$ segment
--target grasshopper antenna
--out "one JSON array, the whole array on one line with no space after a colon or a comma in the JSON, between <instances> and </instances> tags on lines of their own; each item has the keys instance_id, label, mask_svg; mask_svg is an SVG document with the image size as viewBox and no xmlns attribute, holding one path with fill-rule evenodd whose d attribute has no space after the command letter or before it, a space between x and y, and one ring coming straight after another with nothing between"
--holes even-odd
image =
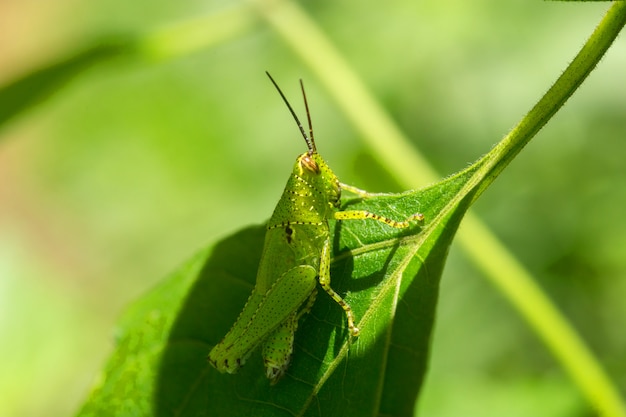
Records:
<instances>
[{"instance_id":1,"label":"grasshopper antenna","mask_svg":"<svg viewBox=\"0 0 626 417\"><path fill-rule=\"evenodd\" d=\"M292 115L297 124L306 143L309 150L309 154L317 153L316 147L314 142L310 117L302 80L300 80L302 90L307 114L308 124L309 122L310 138L306 133L306 132L296 114L288 101L280 88L270 74L266 70L266 73L284 101Z\"/></svg>"},{"instance_id":2,"label":"grasshopper antenna","mask_svg":"<svg viewBox=\"0 0 626 417\"><path fill-rule=\"evenodd\" d=\"M308 104L306 95L303 82L301 78L300 80L300 84L304 102L307 118L309 129L309 135L311 142L312 143L314 152L316 151L316 147L315 145L313 131L311 119Z\"/></svg>"}]
</instances>

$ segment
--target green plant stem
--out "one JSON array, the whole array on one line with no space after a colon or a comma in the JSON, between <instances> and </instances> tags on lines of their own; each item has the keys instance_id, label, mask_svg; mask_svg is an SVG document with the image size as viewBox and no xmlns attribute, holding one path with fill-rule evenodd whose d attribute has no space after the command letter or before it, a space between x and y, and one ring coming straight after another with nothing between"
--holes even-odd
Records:
<instances>
[{"instance_id":1,"label":"green plant stem","mask_svg":"<svg viewBox=\"0 0 626 417\"><path fill-rule=\"evenodd\" d=\"M434 181L438 176L428 163L412 146L368 91L325 35L298 5L292 2L276 0L270 1L250 0L259 12L285 41L319 78L378 158L402 184L412 188ZM468 213L458 234L459 241L467 253L497 288L503 293L543 340L591 403L602 415L611 417L626 416L624 405L615 387L577 333L535 282L529 273L479 219ZM487 173L495 177L560 107L597 63L619 31L625 10L624 2L616 2L577 58L550 91L506 138L489 153L493 156L504 149L512 154L507 158L493 158L495 163ZM518 138L514 144L505 145L514 138Z\"/></svg>"},{"instance_id":2,"label":"green plant stem","mask_svg":"<svg viewBox=\"0 0 626 417\"><path fill-rule=\"evenodd\" d=\"M481 182L480 191L475 195L476 199L480 194L500 173L514 158L521 150L554 115L583 82L599 62L618 35L626 23L626 2L620 1L614 3L575 58L547 92L523 118L483 159L485 163L485 176L487 180Z\"/></svg>"},{"instance_id":3,"label":"green plant stem","mask_svg":"<svg viewBox=\"0 0 626 417\"><path fill-rule=\"evenodd\" d=\"M482 269L495 268L489 275L499 288L513 303L561 362L593 405L605 416L626 416L626 411L618 390L611 382L592 353L544 293L529 278L521 265L497 242L492 240L482 224L473 217L464 221L464 229L469 232L458 235L463 242L471 236L482 236L480 247L473 246L474 239L466 241L464 247L482 264ZM477 174L483 181L477 182L479 189L474 199L486 188L563 105L592 71L618 35L626 22L626 2L615 2L576 57L548 91L511 132L482 159L486 163Z\"/></svg>"}]
</instances>

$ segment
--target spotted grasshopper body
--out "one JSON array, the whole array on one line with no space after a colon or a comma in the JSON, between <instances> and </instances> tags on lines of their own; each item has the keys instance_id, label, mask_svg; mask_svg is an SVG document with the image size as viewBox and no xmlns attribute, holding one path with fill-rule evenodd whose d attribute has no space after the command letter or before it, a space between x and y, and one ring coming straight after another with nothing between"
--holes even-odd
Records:
<instances>
[{"instance_id":1,"label":"spotted grasshopper body","mask_svg":"<svg viewBox=\"0 0 626 417\"><path fill-rule=\"evenodd\" d=\"M402 221L395 221L368 211L356 210L339 210L341 191L346 190L367 199L369 193L341 183L316 150L306 96L301 82L309 127L309 137L281 90L268 73L269 77L290 110L307 144L308 151L298 156L284 191L268 223L262 255L257 274L256 283L251 295L232 328L220 342L209 353L208 361L220 372L235 373L245 362L252 351L261 344L267 377L273 385L283 376L290 362L293 348L294 335L301 317L310 311L317 294L317 284L345 311L350 336L359 336L359 331L351 307L330 287L331 239L328 220L356 220L371 219L395 228L407 228L412 221L423 221L423 214L417 213Z\"/></svg>"}]
</instances>

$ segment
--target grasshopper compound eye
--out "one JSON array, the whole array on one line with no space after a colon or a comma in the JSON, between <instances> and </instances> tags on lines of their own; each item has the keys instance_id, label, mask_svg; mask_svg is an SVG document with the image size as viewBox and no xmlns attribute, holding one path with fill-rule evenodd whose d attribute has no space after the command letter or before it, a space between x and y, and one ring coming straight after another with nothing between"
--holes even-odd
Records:
<instances>
[{"instance_id":1,"label":"grasshopper compound eye","mask_svg":"<svg viewBox=\"0 0 626 417\"><path fill-rule=\"evenodd\" d=\"M300 158L300 165L305 169L313 173L318 174L320 173L320 168L316 161L307 153Z\"/></svg>"}]
</instances>

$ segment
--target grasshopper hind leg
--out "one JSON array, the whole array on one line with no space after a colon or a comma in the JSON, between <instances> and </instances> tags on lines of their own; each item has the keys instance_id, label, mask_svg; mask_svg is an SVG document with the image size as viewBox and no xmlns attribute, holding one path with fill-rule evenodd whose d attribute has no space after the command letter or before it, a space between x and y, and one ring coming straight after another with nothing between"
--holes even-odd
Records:
<instances>
[{"instance_id":1,"label":"grasshopper hind leg","mask_svg":"<svg viewBox=\"0 0 626 417\"><path fill-rule=\"evenodd\" d=\"M300 318L311 310L317 295L317 290L314 290L306 301L298 311L291 314L268 338L263 344L262 353L266 370L266 376L270 381L271 385L275 385L283 376L291 361L293 350L294 334L297 329Z\"/></svg>"}]
</instances>

